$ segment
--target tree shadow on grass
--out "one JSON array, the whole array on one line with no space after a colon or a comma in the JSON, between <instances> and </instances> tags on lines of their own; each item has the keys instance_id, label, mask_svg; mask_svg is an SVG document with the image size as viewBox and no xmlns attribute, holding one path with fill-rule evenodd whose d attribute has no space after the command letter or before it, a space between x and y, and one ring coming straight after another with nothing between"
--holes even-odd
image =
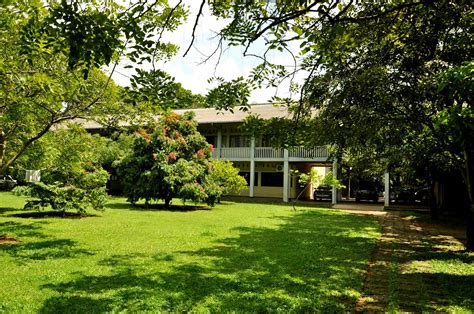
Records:
<instances>
[{"instance_id":1,"label":"tree shadow on grass","mask_svg":"<svg viewBox=\"0 0 474 314\"><path fill-rule=\"evenodd\" d=\"M203 210L207 211L212 209L211 208L207 206L195 205L173 205L173 204L166 208L164 204L151 204L147 205L143 204L136 204L134 205L130 205L129 209L135 211L160 211L183 212Z\"/></svg>"},{"instance_id":2,"label":"tree shadow on grass","mask_svg":"<svg viewBox=\"0 0 474 314\"><path fill-rule=\"evenodd\" d=\"M144 256L117 255L101 262L109 265L113 274L103 275L77 274L76 280L61 283L44 285L43 289L51 289L65 296L47 300L44 306L52 310L66 307L71 311L80 310L80 304L76 304L71 296L90 296L96 299L113 297L112 311L126 310L133 311L201 311L221 312L234 311L244 312L293 311L303 312L326 311L350 311L362 287L362 278L376 238L363 235L373 233L377 229L371 220L361 217L317 212L301 212L289 218L281 218L282 223L278 228L246 227L238 228L239 236L214 240L212 247L191 251L176 252L173 256L166 255L148 258L147 268L137 267L134 261Z\"/></svg>"},{"instance_id":3,"label":"tree shadow on grass","mask_svg":"<svg viewBox=\"0 0 474 314\"><path fill-rule=\"evenodd\" d=\"M86 255L93 255L93 253L88 250L78 247L77 242L69 239L52 239L48 240L44 240L36 242L21 243L16 245L4 246L3 251L10 255L20 263L26 260L41 260L67 258L74 258Z\"/></svg>"},{"instance_id":4,"label":"tree shadow on grass","mask_svg":"<svg viewBox=\"0 0 474 314\"><path fill-rule=\"evenodd\" d=\"M11 212L15 212L21 210L21 209L10 207L0 207L0 215L4 215L6 213Z\"/></svg>"},{"instance_id":5,"label":"tree shadow on grass","mask_svg":"<svg viewBox=\"0 0 474 314\"><path fill-rule=\"evenodd\" d=\"M23 218L59 218L76 219L80 219L90 217L101 217L99 216L94 214L86 213L68 212L56 211L28 211L26 212L8 215L8 217Z\"/></svg>"},{"instance_id":6,"label":"tree shadow on grass","mask_svg":"<svg viewBox=\"0 0 474 314\"><path fill-rule=\"evenodd\" d=\"M112 311L110 306L113 302L113 300L106 298L98 299L94 299L90 297L68 296L61 296L59 297L53 297L49 299L44 304L42 308L39 313L49 314L66 313L71 313L70 304L74 304L74 313L103 313Z\"/></svg>"},{"instance_id":7,"label":"tree shadow on grass","mask_svg":"<svg viewBox=\"0 0 474 314\"><path fill-rule=\"evenodd\" d=\"M6 221L4 222L0 222L0 234L14 235L17 237L44 237L42 230L43 225L49 224L49 222L43 221L38 221L31 223L22 223L14 221Z\"/></svg>"},{"instance_id":8,"label":"tree shadow on grass","mask_svg":"<svg viewBox=\"0 0 474 314\"><path fill-rule=\"evenodd\" d=\"M69 239L56 239L48 236L42 231L43 225L48 224L46 221L27 223L23 223L9 221L0 223L0 234L8 235L16 239L19 242L15 243L3 244L0 248L0 250L14 258L17 263L21 265L30 260L40 260L64 258L73 258L86 255L92 255L93 253L78 246L77 242ZM32 238L41 240L38 241L27 241Z\"/></svg>"},{"instance_id":9,"label":"tree shadow on grass","mask_svg":"<svg viewBox=\"0 0 474 314\"><path fill-rule=\"evenodd\" d=\"M168 208L163 205L165 204L147 204L149 205L141 204L135 204L119 202L109 202L105 207L112 209L122 209L136 211L177 211L182 212L202 210L211 210L211 208L207 206L201 205L175 205L171 204Z\"/></svg>"}]
</instances>

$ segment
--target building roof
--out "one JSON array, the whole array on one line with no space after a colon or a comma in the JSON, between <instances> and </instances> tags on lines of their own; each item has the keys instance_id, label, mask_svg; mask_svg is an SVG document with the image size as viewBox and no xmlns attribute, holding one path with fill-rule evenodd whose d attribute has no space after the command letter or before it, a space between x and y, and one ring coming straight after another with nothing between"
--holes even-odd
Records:
<instances>
[{"instance_id":1,"label":"building roof","mask_svg":"<svg viewBox=\"0 0 474 314\"><path fill-rule=\"evenodd\" d=\"M234 112L217 110L213 108L184 109L174 110L175 113L180 114L187 112L195 112L195 120L200 124L215 124L236 123L241 122L250 115L257 116L262 119L281 118L290 118L291 114L286 106L269 104L263 104L261 105L252 105L248 111L244 111L239 108L235 108ZM79 119L75 119L74 121L83 125L85 129L99 129L103 128L103 125L93 120ZM120 122L118 126L128 126L128 122Z\"/></svg>"},{"instance_id":2,"label":"building roof","mask_svg":"<svg viewBox=\"0 0 474 314\"><path fill-rule=\"evenodd\" d=\"M213 108L186 109L174 110L175 113L180 114L187 112L195 112L195 119L199 124L226 123L234 123L241 122L250 115L253 115L265 120L273 118L290 118L290 114L287 107L269 104L263 105L252 105L248 111L244 111L236 108L233 113L229 111L220 111Z\"/></svg>"}]
</instances>

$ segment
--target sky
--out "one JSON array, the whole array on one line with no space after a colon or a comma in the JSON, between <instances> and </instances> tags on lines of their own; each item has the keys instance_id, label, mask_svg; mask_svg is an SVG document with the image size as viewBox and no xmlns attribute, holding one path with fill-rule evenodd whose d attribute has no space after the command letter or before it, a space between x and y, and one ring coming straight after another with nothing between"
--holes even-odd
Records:
<instances>
[{"instance_id":1,"label":"sky","mask_svg":"<svg viewBox=\"0 0 474 314\"><path fill-rule=\"evenodd\" d=\"M170 61L158 63L158 67L175 77L176 81L181 83L183 87L197 94L206 95L209 89L215 86L208 83L208 79L212 77L221 77L228 81L240 76L247 77L255 66L259 64L260 60L254 57L243 57L243 47L229 47L223 54L218 64L217 54L205 63L202 63L206 55L210 55L217 47L218 41L214 36L216 31L220 29L225 25L226 21L219 21L214 18L205 7L195 34L196 38L193 46L186 57L182 56L192 40L191 34L195 19L199 9L200 1L188 1L190 4L188 20L173 33L164 34L163 38L179 46L179 52ZM250 103L266 103L276 94L281 97L289 97L288 82L277 88L267 88L256 90L251 94ZM123 86L127 86L129 82L130 70L123 68L129 62L123 61L117 68L113 78L116 83ZM286 65L291 65L293 60L288 52L282 53L277 52L269 54L269 58L274 62ZM263 54L265 44L261 41L253 45L251 51L256 54ZM294 43L293 47L296 51L298 46ZM301 75L295 79L301 79Z\"/></svg>"}]
</instances>

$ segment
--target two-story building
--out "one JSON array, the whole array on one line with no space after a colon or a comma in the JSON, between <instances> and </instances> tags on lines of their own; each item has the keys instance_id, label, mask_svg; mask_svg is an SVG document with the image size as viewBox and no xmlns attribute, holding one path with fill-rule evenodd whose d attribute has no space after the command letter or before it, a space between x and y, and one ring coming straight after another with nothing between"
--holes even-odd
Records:
<instances>
[{"instance_id":1,"label":"two-story building","mask_svg":"<svg viewBox=\"0 0 474 314\"><path fill-rule=\"evenodd\" d=\"M187 111L195 112L195 119L199 124L198 129L201 134L205 136L208 142L214 145L213 158L229 160L240 170L240 174L246 178L249 187L239 195L253 197L267 197L282 198L285 202L297 196L301 189L297 181L297 177L292 170L308 173L312 167L319 167L322 173L333 170L335 174L338 168L328 161L328 151L323 147L306 148L306 147L277 148L263 138L253 138L246 135L240 127L247 116L251 114L263 119L280 118L291 118L286 106L264 105L253 105L248 112L236 110L232 113L227 111L218 111L212 108L175 110L176 113L181 114ZM305 191L304 198L312 198L312 187ZM332 202L336 203L337 191L333 190Z\"/></svg>"},{"instance_id":2,"label":"two-story building","mask_svg":"<svg viewBox=\"0 0 474 314\"><path fill-rule=\"evenodd\" d=\"M235 167L239 169L241 175L248 181L248 188L240 193L241 196L282 198L284 202L296 197L302 190L293 171L297 170L301 173L308 173L312 167L318 167L321 174L331 171L337 176L337 164L328 161L328 153L325 147L292 147L287 149L275 148L273 144L262 138L253 138L246 135L241 126L246 118L250 115L257 116L262 119L281 118L291 118L287 107L268 104L252 105L249 111L236 110L232 113L228 111L221 111L211 108L190 109L174 110L178 115L190 111L195 112L195 119L198 123L198 131L206 137L207 141L214 146L213 158L232 161ZM92 132L98 132L104 126L92 121L78 120L87 129ZM304 191L302 198L312 199L313 186ZM332 204L336 203L338 196L337 190L333 187L332 196Z\"/></svg>"}]
</instances>

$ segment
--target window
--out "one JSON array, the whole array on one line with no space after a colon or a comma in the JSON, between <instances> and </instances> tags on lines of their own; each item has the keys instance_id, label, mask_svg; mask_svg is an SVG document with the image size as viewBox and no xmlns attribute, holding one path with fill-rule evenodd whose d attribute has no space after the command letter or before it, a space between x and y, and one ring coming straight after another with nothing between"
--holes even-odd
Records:
<instances>
[{"instance_id":1,"label":"window","mask_svg":"<svg viewBox=\"0 0 474 314\"><path fill-rule=\"evenodd\" d=\"M229 147L250 147L250 139L248 136L242 135L230 135L229 138Z\"/></svg>"},{"instance_id":2,"label":"window","mask_svg":"<svg viewBox=\"0 0 474 314\"><path fill-rule=\"evenodd\" d=\"M243 177L244 177L247 182L247 185L250 185L250 172L239 172L239 175ZM255 172L254 181L254 186L258 186L258 174L259 173Z\"/></svg>"},{"instance_id":3,"label":"window","mask_svg":"<svg viewBox=\"0 0 474 314\"><path fill-rule=\"evenodd\" d=\"M261 175L261 186L278 187L282 187L283 185L283 173L281 172L262 172Z\"/></svg>"},{"instance_id":4,"label":"window","mask_svg":"<svg viewBox=\"0 0 474 314\"><path fill-rule=\"evenodd\" d=\"M214 136L205 136L206 140L209 144L211 144L215 147L217 142L216 139L218 137Z\"/></svg>"},{"instance_id":5,"label":"window","mask_svg":"<svg viewBox=\"0 0 474 314\"><path fill-rule=\"evenodd\" d=\"M272 139L271 140L270 136L266 135L260 138L260 143L259 143L260 145L258 146L265 147L271 147L273 146Z\"/></svg>"}]
</instances>

